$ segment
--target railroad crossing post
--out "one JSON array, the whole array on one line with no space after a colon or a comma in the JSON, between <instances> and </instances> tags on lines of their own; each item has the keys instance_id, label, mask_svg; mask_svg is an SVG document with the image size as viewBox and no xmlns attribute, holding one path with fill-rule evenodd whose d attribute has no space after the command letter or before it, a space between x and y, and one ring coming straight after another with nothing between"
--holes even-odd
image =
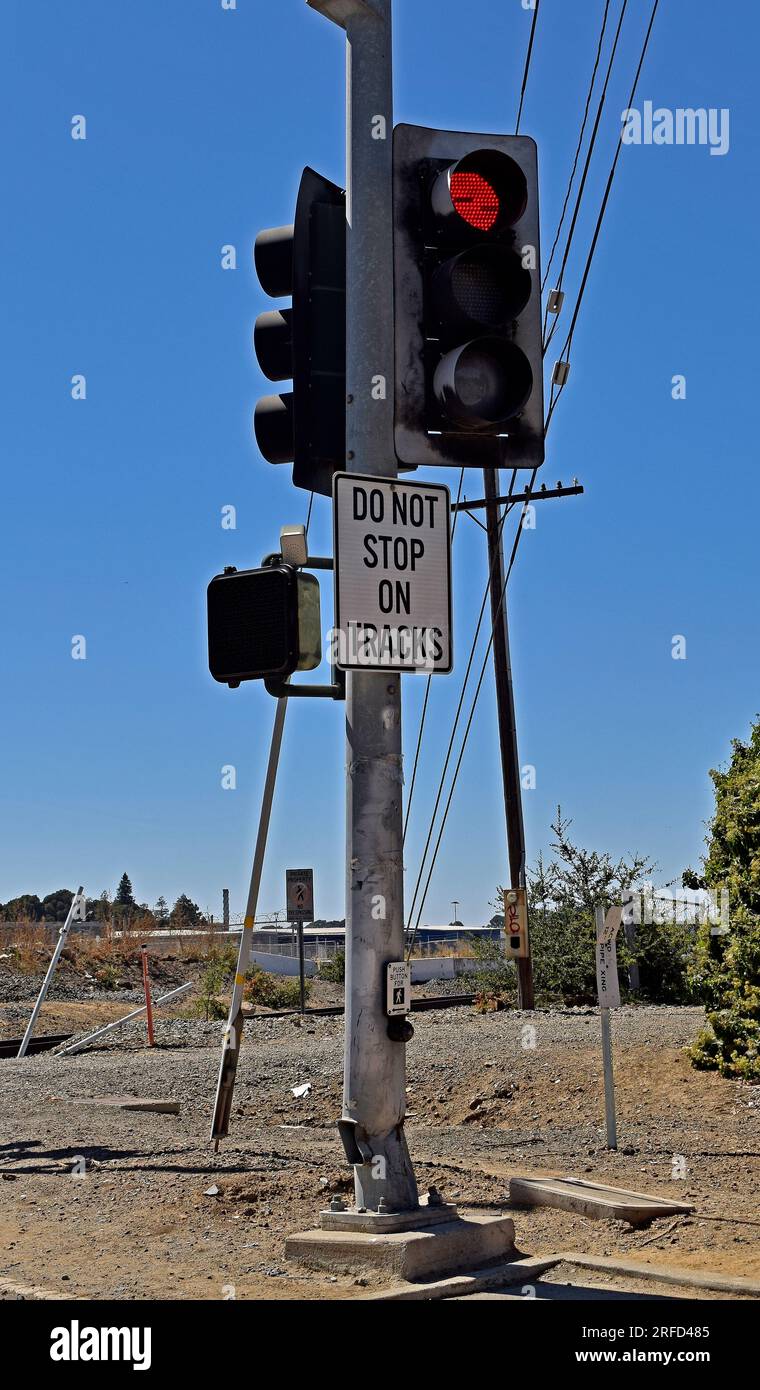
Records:
<instances>
[{"instance_id":1,"label":"railroad crossing post","mask_svg":"<svg viewBox=\"0 0 760 1390\"><path fill-rule=\"evenodd\" d=\"M347 763L346 1000L343 1116L339 1127L349 1161L354 1165L355 1206L374 1214L382 1202L386 1210L401 1212L418 1208L417 1186L405 1136L405 1042L389 1037L384 995L385 966L404 959L402 827L401 676L397 672L353 671L346 675ZM308 0L312 7L345 28L347 41L347 380L346 447L347 471L389 477L398 475L394 444L394 401L392 169L393 99L392 95L391 0Z\"/></svg>"}]
</instances>

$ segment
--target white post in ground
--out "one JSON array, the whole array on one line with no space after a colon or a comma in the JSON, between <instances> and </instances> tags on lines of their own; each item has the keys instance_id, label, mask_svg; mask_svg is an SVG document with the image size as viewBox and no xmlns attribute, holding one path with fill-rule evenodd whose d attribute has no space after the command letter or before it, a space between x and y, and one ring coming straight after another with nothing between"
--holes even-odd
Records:
<instances>
[{"instance_id":1,"label":"white post in ground","mask_svg":"<svg viewBox=\"0 0 760 1390\"><path fill-rule=\"evenodd\" d=\"M620 909L612 909L606 921L604 906L598 904L595 908L595 917L597 944L597 983L600 1007L607 1143L607 1149L617 1150L617 1133L610 1017L610 1008L620 1006L619 984L617 973L616 932L620 924Z\"/></svg>"},{"instance_id":2,"label":"white post in ground","mask_svg":"<svg viewBox=\"0 0 760 1390\"><path fill-rule=\"evenodd\" d=\"M384 994L386 964L404 960L402 828L402 767L400 673L359 671L347 673L346 702L347 748L346 1014L343 1118L339 1126L347 1154L354 1167L356 1208L402 1212L418 1208L417 1186L404 1132L406 1070L404 1041L389 1037ZM310 5L345 28L347 40L347 380L346 471L389 477L397 476L394 442L394 401L392 163L393 126L391 0L309 0Z\"/></svg>"},{"instance_id":3,"label":"white post in ground","mask_svg":"<svg viewBox=\"0 0 760 1390\"><path fill-rule=\"evenodd\" d=\"M64 924L60 929L57 941L42 985L18 1051L17 1058L25 1056L40 1010L52 981L71 925L74 920L85 920L86 904L83 894L83 887L81 884L72 899Z\"/></svg>"}]
</instances>

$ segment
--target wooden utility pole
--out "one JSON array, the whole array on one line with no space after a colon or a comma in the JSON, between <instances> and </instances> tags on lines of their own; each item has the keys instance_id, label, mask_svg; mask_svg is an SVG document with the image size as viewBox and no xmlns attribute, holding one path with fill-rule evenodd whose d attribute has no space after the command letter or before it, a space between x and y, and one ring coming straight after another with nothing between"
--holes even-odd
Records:
<instances>
[{"instance_id":1,"label":"wooden utility pole","mask_svg":"<svg viewBox=\"0 0 760 1390\"><path fill-rule=\"evenodd\" d=\"M483 469L486 504L486 520L491 608L493 627L493 654L506 824L510 880L510 888L526 887L526 858L520 774L509 641L502 527L499 512L499 470ZM518 1006L531 1011L534 1007L532 960L529 955L516 961L518 978Z\"/></svg>"}]
</instances>

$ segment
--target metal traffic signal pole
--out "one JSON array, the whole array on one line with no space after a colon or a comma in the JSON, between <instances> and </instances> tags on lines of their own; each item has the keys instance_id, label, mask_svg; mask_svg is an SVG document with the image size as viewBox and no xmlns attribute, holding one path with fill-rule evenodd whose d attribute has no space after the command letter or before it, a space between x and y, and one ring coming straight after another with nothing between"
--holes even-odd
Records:
<instances>
[{"instance_id":1,"label":"metal traffic signal pole","mask_svg":"<svg viewBox=\"0 0 760 1390\"><path fill-rule=\"evenodd\" d=\"M404 1040L389 1037L384 993L386 964L404 960L402 828L402 768L400 674L357 670L346 675L347 769L346 993L344 1095L341 1137L354 1170L356 1208L408 1211L418 1206L418 1191L404 1132L406 1068ZM393 299L391 0L309 0L310 5L345 28L347 40L347 353L346 471L395 477L393 380L394 376Z\"/></svg>"},{"instance_id":2,"label":"metal traffic signal pole","mask_svg":"<svg viewBox=\"0 0 760 1390\"><path fill-rule=\"evenodd\" d=\"M510 875L510 888L524 887L526 880L526 856L519 761L509 640L503 542L503 534L499 518L499 470L483 469L492 622L494 626L493 655ZM530 955L516 960L518 979L518 1007L528 1010L534 1009L532 960Z\"/></svg>"}]
</instances>

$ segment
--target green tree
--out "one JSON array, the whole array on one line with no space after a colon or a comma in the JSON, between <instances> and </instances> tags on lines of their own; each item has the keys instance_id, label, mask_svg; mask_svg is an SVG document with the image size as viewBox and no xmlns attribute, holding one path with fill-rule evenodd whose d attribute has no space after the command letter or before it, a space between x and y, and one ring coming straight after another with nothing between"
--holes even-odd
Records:
<instances>
[{"instance_id":1,"label":"green tree","mask_svg":"<svg viewBox=\"0 0 760 1390\"><path fill-rule=\"evenodd\" d=\"M42 916L42 904L37 894L23 894L7 902L0 913L3 920L8 921L39 921Z\"/></svg>"},{"instance_id":2,"label":"green tree","mask_svg":"<svg viewBox=\"0 0 760 1390\"><path fill-rule=\"evenodd\" d=\"M637 854L615 860L609 853L588 850L576 845L570 837L571 821L563 817L559 806L556 818L550 827L555 837L550 847L554 856L547 863L540 854L535 869L528 874L528 890L531 942L536 990L547 997L559 996L570 1002L596 1002L596 937L594 910L596 903L606 908L620 903L623 891L640 884L656 867L646 856ZM500 887L494 907L501 908L503 891ZM624 964L625 952L620 942L620 963Z\"/></svg>"},{"instance_id":3,"label":"green tree","mask_svg":"<svg viewBox=\"0 0 760 1390\"><path fill-rule=\"evenodd\" d=\"M87 914L88 920L92 920L100 923L105 923L110 920L112 909L111 895L107 890L103 890L97 899L87 899Z\"/></svg>"},{"instance_id":4,"label":"green tree","mask_svg":"<svg viewBox=\"0 0 760 1390\"><path fill-rule=\"evenodd\" d=\"M114 902L121 907L132 907L136 906L131 882L126 872L125 872L120 879Z\"/></svg>"},{"instance_id":5,"label":"green tree","mask_svg":"<svg viewBox=\"0 0 760 1390\"><path fill-rule=\"evenodd\" d=\"M59 889L45 896L42 901L41 908L41 916L46 921L64 922L68 913L74 895L72 891L67 889Z\"/></svg>"},{"instance_id":6,"label":"green tree","mask_svg":"<svg viewBox=\"0 0 760 1390\"><path fill-rule=\"evenodd\" d=\"M201 922L201 915L199 907L186 895L182 894L177 899L169 917L169 922L172 927L182 929L195 927Z\"/></svg>"},{"instance_id":7,"label":"green tree","mask_svg":"<svg viewBox=\"0 0 760 1390\"><path fill-rule=\"evenodd\" d=\"M688 869L683 880L686 887L704 887L718 895L724 888L728 893L729 922L727 931L705 922L699 926L692 982L707 1006L707 1026L691 1050L692 1061L699 1067L718 1070L724 1076L760 1080L760 717L755 718L748 742L733 739L731 760L725 771L711 770L715 798L715 812L710 822L702 876Z\"/></svg>"},{"instance_id":8,"label":"green tree","mask_svg":"<svg viewBox=\"0 0 760 1390\"><path fill-rule=\"evenodd\" d=\"M158 924L163 925L169 917L169 909L168 904L163 896L159 896L153 910L153 914Z\"/></svg>"}]
</instances>

